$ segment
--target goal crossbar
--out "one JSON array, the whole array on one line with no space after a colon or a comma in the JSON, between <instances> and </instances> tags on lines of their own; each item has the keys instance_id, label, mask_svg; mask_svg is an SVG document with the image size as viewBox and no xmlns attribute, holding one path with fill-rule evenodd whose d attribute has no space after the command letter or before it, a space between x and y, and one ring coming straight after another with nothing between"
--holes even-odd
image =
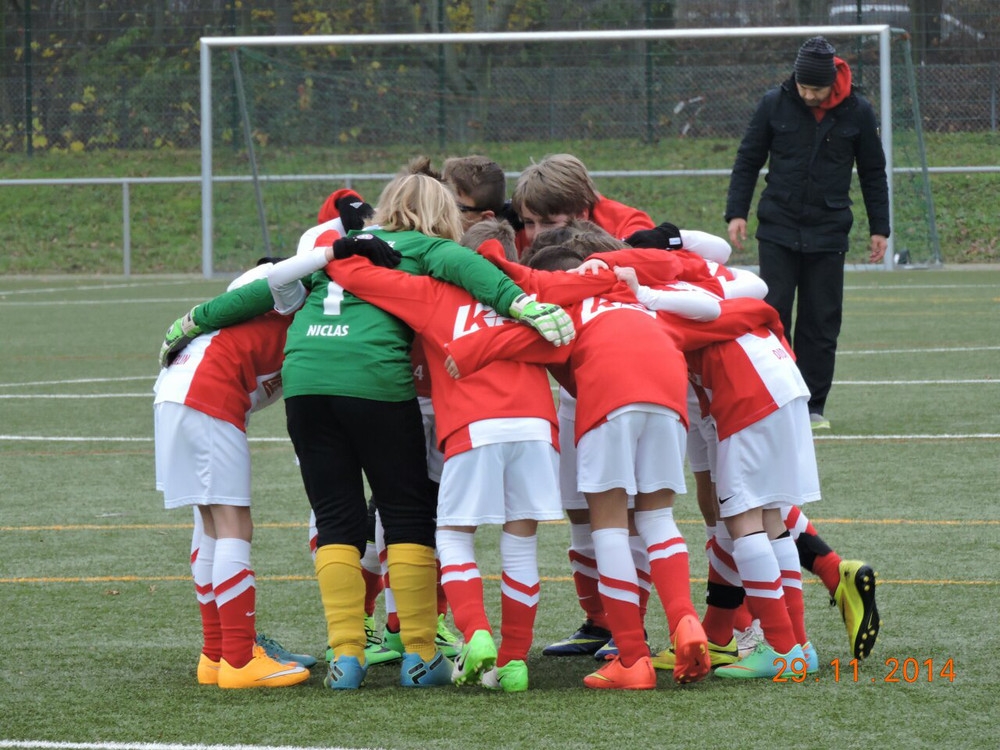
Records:
<instances>
[{"instance_id":1,"label":"goal crossbar","mask_svg":"<svg viewBox=\"0 0 1000 750\"><path fill-rule=\"evenodd\" d=\"M205 278L213 277L213 190L211 53L215 48L232 49L243 47L396 45L431 44L489 44L585 41L646 41L680 39L723 39L727 38L865 35L878 37L880 80L880 116L881 138L887 162L886 168L889 190L890 227L892 223L893 199L891 53L891 27L886 24L844 25L730 28L525 32L506 32L288 36L237 36L200 38L201 178L202 238L202 271ZM890 236L884 263L887 270L893 267L893 238Z\"/></svg>"}]
</instances>

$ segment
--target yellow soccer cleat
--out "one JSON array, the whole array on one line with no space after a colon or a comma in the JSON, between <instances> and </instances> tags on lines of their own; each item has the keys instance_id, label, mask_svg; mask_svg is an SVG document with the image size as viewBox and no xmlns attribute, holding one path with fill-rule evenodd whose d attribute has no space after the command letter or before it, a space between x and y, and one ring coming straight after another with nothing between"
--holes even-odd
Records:
<instances>
[{"instance_id":1,"label":"yellow soccer cleat","mask_svg":"<svg viewBox=\"0 0 1000 750\"><path fill-rule=\"evenodd\" d=\"M212 660L201 652L197 668L197 680L199 684L206 685L217 685L218 681L220 666L220 662Z\"/></svg>"},{"instance_id":2,"label":"yellow soccer cleat","mask_svg":"<svg viewBox=\"0 0 1000 750\"><path fill-rule=\"evenodd\" d=\"M281 687L295 685L308 679L310 672L298 663L282 663L268 656L262 646L254 645L252 658L247 664L239 668L232 667L225 658L221 658L218 679L219 688L234 689L268 687Z\"/></svg>"},{"instance_id":3,"label":"yellow soccer cleat","mask_svg":"<svg viewBox=\"0 0 1000 750\"><path fill-rule=\"evenodd\" d=\"M833 597L843 619L854 656L858 658L865 658L870 654L875 642L882 622L877 609L875 598L876 578L873 569L862 561L850 560L842 560L839 565L840 581Z\"/></svg>"}]
</instances>

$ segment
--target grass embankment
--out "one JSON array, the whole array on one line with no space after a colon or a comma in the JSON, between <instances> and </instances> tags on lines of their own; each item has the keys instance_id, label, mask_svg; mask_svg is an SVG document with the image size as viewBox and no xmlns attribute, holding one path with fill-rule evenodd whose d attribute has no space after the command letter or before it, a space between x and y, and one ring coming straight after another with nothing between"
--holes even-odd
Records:
<instances>
[{"instance_id":1,"label":"grass embankment","mask_svg":"<svg viewBox=\"0 0 1000 750\"><path fill-rule=\"evenodd\" d=\"M65 273L121 273L123 266L123 188L117 184L91 186L4 186L0 206L1 274ZM549 153L568 151L581 157L591 171L729 169L738 144L728 140L674 139L651 145L629 142L563 142L461 145L449 150L418 145L375 149L354 147L278 152L266 149L257 157L260 175L391 174L415 155L428 154L439 167L445 156L461 153L485 153L513 172ZM131 273L195 273L201 270L201 184L193 182L129 186ZM1000 173L932 174L929 179L944 263L1000 262L1000 229L996 222L995 196L1000 188ZM199 177L201 166L198 151L150 151L0 156L0 173L7 179L115 178L134 177ZM598 188L610 197L646 209L657 221L670 220L681 226L722 234L727 177L597 177ZM220 183L214 189L214 266L217 271L235 271L266 252L255 193L250 183ZM261 192L272 255L292 253L301 231L312 225L323 197L341 185L321 181L264 183ZM920 176L898 174L895 183L896 202L895 231L897 250L910 246L915 261L930 258L927 213ZM987 156L997 153L996 133L927 136L929 166L982 166ZM217 148L214 157L217 175L250 175L252 171L245 154ZM855 230L848 262L865 262L867 223L859 193L855 198ZM356 180L354 186L373 203L385 180ZM739 263L755 262L753 243L733 260Z\"/></svg>"}]
</instances>

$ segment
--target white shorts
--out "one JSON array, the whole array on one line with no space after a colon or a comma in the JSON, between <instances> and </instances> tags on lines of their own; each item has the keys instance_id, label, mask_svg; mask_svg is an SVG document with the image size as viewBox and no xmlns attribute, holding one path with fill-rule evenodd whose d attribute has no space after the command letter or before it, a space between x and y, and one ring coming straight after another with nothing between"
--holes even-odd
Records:
<instances>
[{"instance_id":1,"label":"white shorts","mask_svg":"<svg viewBox=\"0 0 1000 750\"><path fill-rule=\"evenodd\" d=\"M478 526L486 524L501 525L508 521L531 519L540 521L559 520L563 518L558 486L558 472L559 454L551 443L543 441L520 441L487 444L452 456L444 464L438 502L437 526Z\"/></svg>"},{"instance_id":2,"label":"white shorts","mask_svg":"<svg viewBox=\"0 0 1000 750\"><path fill-rule=\"evenodd\" d=\"M631 495L665 489L670 489L679 494L686 492L684 461L686 432L678 414L667 408L649 404L629 406L610 415L608 421L582 435L577 448L577 487L582 492L594 493L622 487Z\"/></svg>"},{"instance_id":3,"label":"white shorts","mask_svg":"<svg viewBox=\"0 0 1000 750\"><path fill-rule=\"evenodd\" d=\"M154 405L154 421L156 488L163 492L165 508L199 505L226 505L248 507L251 503L251 470L249 446L246 433L227 422L174 402L162 402Z\"/></svg>"},{"instance_id":4,"label":"white shorts","mask_svg":"<svg viewBox=\"0 0 1000 750\"><path fill-rule=\"evenodd\" d=\"M575 442L575 410L565 409L560 405L559 414L559 440L560 444L559 483L562 507L568 510L588 510L585 497L577 488L577 452Z\"/></svg>"},{"instance_id":5,"label":"white shorts","mask_svg":"<svg viewBox=\"0 0 1000 750\"><path fill-rule=\"evenodd\" d=\"M806 398L800 397L757 422L721 441L718 448L717 483L720 517L727 518L755 508L779 508L786 505L799 505L820 499L820 486Z\"/></svg>"},{"instance_id":6,"label":"white shorts","mask_svg":"<svg viewBox=\"0 0 1000 750\"><path fill-rule=\"evenodd\" d=\"M427 397L418 397L422 418L425 438L428 475L433 482L441 483L444 455L437 447L436 422L431 399Z\"/></svg>"},{"instance_id":7,"label":"white shorts","mask_svg":"<svg viewBox=\"0 0 1000 750\"><path fill-rule=\"evenodd\" d=\"M692 472L700 472L709 471L714 482L718 441L714 419L709 415L702 416L701 404L694 386L689 382L687 396L688 419L689 425L686 450L689 466Z\"/></svg>"},{"instance_id":8,"label":"white shorts","mask_svg":"<svg viewBox=\"0 0 1000 750\"><path fill-rule=\"evenodd\" d=\"M693 409L689 408L689 427L686 446L687 457L691 472L700 472L709 471L713 480L716 472L718 449L718 438L714 419L708 415L702 417L696 407Z\"/></svg>"}]
</instances>

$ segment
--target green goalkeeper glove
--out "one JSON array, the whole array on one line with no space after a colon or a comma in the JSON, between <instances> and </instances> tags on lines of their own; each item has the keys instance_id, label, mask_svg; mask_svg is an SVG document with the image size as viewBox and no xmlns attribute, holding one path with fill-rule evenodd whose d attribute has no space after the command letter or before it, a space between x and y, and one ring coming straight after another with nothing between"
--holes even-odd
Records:
<instances>
[{"instance_id":1,"label":"green goalkeeper glove","mask_svg":"<svg viewBox=\"0 0 1000 750\"><path fill-rule=\"evenodd\" d=\"M509 316L518 321L525 323L535 329L541 336L554 345L558 346L569 343L575 336L575 329L571 318L560 306L548 303L540 303L533 300L526 294L522 294L514 300L509 311Z\"/></svg>"},{"instance_id":2,"label":"green goalkeeper glove","mask_svg":"<svg viewBox=\"0 0 1000 750\"><path fill-rule=\"evenodd\" d=\"M167 330L159 354L159 362L161 367L166 367L170 365L179 353L195 337L203 333L203 329L193 320L194 307L187 314L173 322Z\"/></svg>"}]
</instances>

